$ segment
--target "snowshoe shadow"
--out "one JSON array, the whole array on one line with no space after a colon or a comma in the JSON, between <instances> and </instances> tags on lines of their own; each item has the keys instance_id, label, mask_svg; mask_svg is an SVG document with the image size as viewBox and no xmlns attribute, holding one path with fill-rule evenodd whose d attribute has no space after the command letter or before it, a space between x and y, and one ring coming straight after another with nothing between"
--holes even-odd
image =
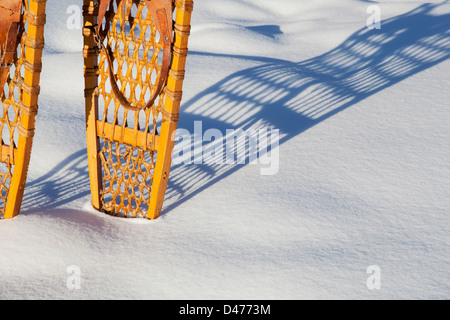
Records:
<instances>
[{"instance_id":1,"label":"snowshoe shadow","mask_svg":"<svg viewBox=\"0 0 450 320\"><path fill-rule=\"evenodd\" d=\"M193 133L193 122L202 122L204 132L209 129L215 129L225 134L227 129L240 129L246 132L269 128L280 130L279 141L281 145L317 124L371 96L409 77L450 58L450 14L436 15L430 12L443 4L423 4L410 12L382 21L382 29L369 30L365 27L357 31L335 49L314 58L298 62L254 56L238 56L190 51L190 55L223 57L229 59L246 59L260 65L242 70L219 81L182 104L179 127ZM21 211L25 213L54 209L90 194L90 187L86 151L82 149L72 154L46 174L27 184ZM250 162L247 153L245 164L225 164L221 161L209 162L204 158L201 163L194 163L195 151L189 161L177 162L175 155L170 176L163 213L164 215L217 182L231 175ZM216 140L202 145L199 152L212 145L219 145L224 141ZM275 32L273 28L268 29L262 28L261 32ZM269 149L258 153L262 157Z\"/></svg>"},{"instance_id":2,"label":"snowshoe shadow","mask_svg":"<svg viewBox=\"0 0 450 320\"><path fill-rule=\"evenodd\" d=\"M81 149L68 157L62 161L46 174L37 179L27 183L22 204L22 212L25 214L31 211L45 211L53 209L90 194L90 189L89 174L86 159L87 152L86 149Z\"/></svg>"},{"instance_id":3,"label":"snowshoe shadow","mask_svg":"<svg viewBox=\"0 0 450 320\"><path fill-rule=\"evenodd\" d=\"M424 4L407 13L382 21L382 28L371 30L365 27L357 31L337 47L328 52L308 60L297 62L253 56L242 56L197 52L190 52L190 55L223 57L229 59L246 59L261 65L237 72L216 83L182 104L179 128L191 127L194 121L202 121L204 131L213 127L224 133L228 129L257 130L265 128L275 128L280 130L279 145L284 143L319 123L373 95L409 77L450 58L450 14L436 15L432 11L445 3L440 4ZM173 164L166 198L168 202L165 212L172 210L215 183L237 171L243 165L195 164L190 163Z\"/></svg>"}]
</instances>

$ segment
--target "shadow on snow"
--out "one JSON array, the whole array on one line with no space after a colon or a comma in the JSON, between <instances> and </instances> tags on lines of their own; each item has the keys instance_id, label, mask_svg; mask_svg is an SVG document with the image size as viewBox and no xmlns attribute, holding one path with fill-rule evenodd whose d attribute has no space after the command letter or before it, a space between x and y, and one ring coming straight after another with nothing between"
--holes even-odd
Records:
<instances>
[{"instance_id":1,"label":"shadow on snow","mask_svg":"<svg viewBox=\"0 0 450 320\"><path fill-rule=\"evenodd\" d=\"M236 72L201 92L183 104L179 128L189 128L196 121L201 121L209 127L224 132L228 129L256 130L267 128L280 129L280 145L334 115L381 91L450 57L450 14L435 15L430 12L441 4L423 4L410 12L382 21L382 28L371 30L365 27L357 31L336 48L314 58L298 62L260 57L226 55L195 52L189 54L244 59L260 62L261 65ZM85 148L73 154L47 174L28 184L24 200L24 208L35 207L42 209L51 209L89 194L89 182ZM202 164L173 164L166 197L165 214L215 183L237 171L242 165ZM272 27L255 31L270 36L278 33L278 29Z\"/></svg>"}]
</instances>

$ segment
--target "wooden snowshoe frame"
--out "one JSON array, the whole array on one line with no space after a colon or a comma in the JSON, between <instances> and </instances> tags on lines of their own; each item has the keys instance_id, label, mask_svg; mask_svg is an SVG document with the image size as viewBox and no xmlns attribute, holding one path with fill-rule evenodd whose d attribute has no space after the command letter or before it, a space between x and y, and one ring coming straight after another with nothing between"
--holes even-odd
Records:
<instances>
[{"instance_id":1,"label":"wooden snowshoe frame","mask_svg":"<svg viewBox=\"0 0 450 320\"><path fill-rule=\"evenodd\" d=\"M2 62L0 76L0 109L2 113L0 122L2 137L0 148L0 218L11 218L19 214L23 197L33 141L36 113L37 115L42 52L44 45L44 32L46 0L5 0L0 10L1 15L7 11L11 11L11 16L15 15L19 19L14 19L12 26L5 24L7 18L1 18L0 37L0 42L7 41L1 45ZM5 27L9 32L7 36L5 33Z\"/></svg>"},{"instance_id":2,"label":"wooden snowshoe frame","mask_svg":"<svg viewBox=\"0 0 450 320\"><path fill-rule=\"evenodd\" d=\"M85 101L86 111L87 148L93 208L114 215L129 217L136 217L140 216L153 219L160 215L169 176L175 132L178 122L190 30L190 23L193 4L192 0L169 0L172 11L169 15L170 21L171 44L167 47L167 37L163 36L166 32L156 20L161 18L152 13L147 1L133 0L111 0L103 20L97 22L102 1L92 0L84 0L83 12L84 20ZM163 70L169 48L170 60L167 71ZM160 3L169 2L164 0L155 0ZM164 76L163 87L159 86ZM102 34L103 39L99 39L98 34ZM117 94L117 88L121 94Z\"/></svg>"}]
</instances>

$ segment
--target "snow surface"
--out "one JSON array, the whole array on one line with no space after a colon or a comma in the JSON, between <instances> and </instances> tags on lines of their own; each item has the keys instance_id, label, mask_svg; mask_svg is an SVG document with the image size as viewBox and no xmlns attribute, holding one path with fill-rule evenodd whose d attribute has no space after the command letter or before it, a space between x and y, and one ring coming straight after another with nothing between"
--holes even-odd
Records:
<instances>
[{"instance_id":1,"label":"snow surface","mask_svg":"<svg viewBox=\"0 0 450 320\"><path fill-rule=\"evenodd\" d=\"M71 5L81 6L81 1L51 0L47 4L46 40L35 139L22 211L17 218L0 221L0 299L446 299L450 298L450 223L450 129L450 1L289 0L196 0L193 17L180 126L192 131L194 121L202 121L203 129L275 128L280 130L278 174L261 176L262 164L233 165L179 164L173 167L163 214L158 220L116 218L93 211L90 205L84 122L82 30L67 28ZM381 29L367 29L368 6L377 5L381 10ZM381 289L367 288L368 266L379 266ZM73 265L80 268L80 289L67 288Z\"/></svg>"}]
</instances>

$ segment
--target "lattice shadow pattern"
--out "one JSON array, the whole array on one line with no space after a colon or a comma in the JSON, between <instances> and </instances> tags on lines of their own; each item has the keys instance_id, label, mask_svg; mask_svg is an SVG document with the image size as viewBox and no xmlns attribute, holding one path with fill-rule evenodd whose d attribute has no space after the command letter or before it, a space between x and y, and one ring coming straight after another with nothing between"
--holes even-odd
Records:
<instances>
[{"instance_id":1,"label":"lattice shadow pattern","mask_svg":"<svg viewBox=\"0 0 450 320\"><path fill-rule=\"evenodd\" d=\"M179 124L179 128L190 128L193 121L202 121L204 130L211 128L218 129L224 133L228 129L257 130L263 128L276 128L280 130L280 145L330 117L387 88L409 77L450 58L450 14L434 14L433 10L444 4L424 4L404 14L382 21L382 29L369 30L365 27L357 31L341 44L332 50L316 57L299 62L261 57L243 56L235 56L222 54L191 52L190 55L221 57L232 59L249 60L260 65L234 73L196 95L183 104L183 112ZM173 166L167 196L168 210L172 209L216 182L228 176L242 167L241 165L193 164L191 160L191 164L181 164ZM203 147L213 144L217 142L207 142Z\"/></svg>"}]
</instances>

